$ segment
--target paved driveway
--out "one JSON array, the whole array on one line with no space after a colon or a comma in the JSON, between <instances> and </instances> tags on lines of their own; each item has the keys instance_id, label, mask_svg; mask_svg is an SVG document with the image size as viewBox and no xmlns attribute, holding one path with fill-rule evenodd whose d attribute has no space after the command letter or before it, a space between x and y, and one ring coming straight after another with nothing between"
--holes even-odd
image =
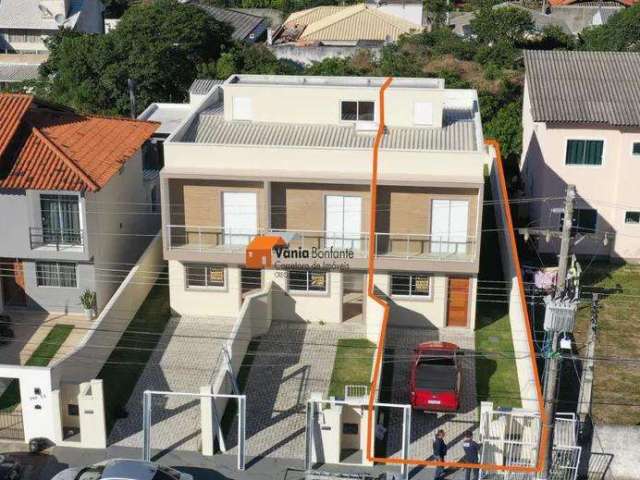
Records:
<instances>
[{"instance_id":1,"label":"paved driveway","mask_svg":"<svg viewBox=\"0 0 640 480\"><path fill-rule=\"evenodd\" d=\"M445 430L449 451L448 460L459 460L463 454L461 443L465 431L469 429L475 430L478 425L479 408L476 398L475 363L474 356L465 356L463 360L461 403L460 411L453 414L428 414L412 410L411 438L410 453L411 458L429 459L432 454L432 444L435 433L439 428ZM415 346L420 342L437 340L452 342L469 352L474 351L474 333L466 330L449 329L437 330L429 330L409 328L393 328L389 330L386 347L393 350L386 358L393 359L393 373L391 379L383 378L383 388L391 386L391 403L404 404L410 403L408 386L409 370L409 359ZM402 413L401 409L393 409L390 414L387 438L387 456L401 457Z\"/></svg>"},{"instance_id":2,"label":"paved driveway","mask_svg":"<svg viewBox=\"0 0 640 480\"><path fill-rule=\"evenodd\" d=\"M304 442L306 402L312 392L321 392L326 399L328 394L338 341L342 338L360 338L365 335L364 325L356 322L323 325L285 322L274 322L268 333L261 338L249 375L245 390L247 397L247 409L246 452L248 456L265 456L298 459L304 459ZM236 445L236 427L235 423L227 438L227 446ZM229 453L237 452L234 447Z\"/></svg>"},{"instance_id":3,"label":"paved driveway","mask_svg":"<svg viewBox=\"0 0 640 480\"><path fill-rule=\"evenodd\" d=\"M142 399L144 390L184 392L199 392L201 386L210 385L217 370L221 347L229 335L235 319L222 317L216 318L171 318L168 323L156 349L149 360L127 404L128 417L117 421L109 438L109 445L142 448ZM200 449L200 400L186 397L154 397L152 413L152 449L165 450L189 450L196 451Z\"/></svg>"}]
</instances>

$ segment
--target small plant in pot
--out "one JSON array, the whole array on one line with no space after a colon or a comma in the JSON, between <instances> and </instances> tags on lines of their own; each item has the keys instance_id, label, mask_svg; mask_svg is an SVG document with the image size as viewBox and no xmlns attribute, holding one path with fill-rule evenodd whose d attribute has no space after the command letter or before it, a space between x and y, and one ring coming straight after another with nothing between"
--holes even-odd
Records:
<instances>
[{"instance_id":1,"label":"small plant in pot","mask_svg":"<svg viewBox=\"0 0 640 480\"><path fill-rule=\"evenodd\" d=\"M85 316L90 320L94 318L94 312L96 301L96 293L86 288L80 296L80 300L82 305L84 309Z\"/></svg>"}]
</instances>

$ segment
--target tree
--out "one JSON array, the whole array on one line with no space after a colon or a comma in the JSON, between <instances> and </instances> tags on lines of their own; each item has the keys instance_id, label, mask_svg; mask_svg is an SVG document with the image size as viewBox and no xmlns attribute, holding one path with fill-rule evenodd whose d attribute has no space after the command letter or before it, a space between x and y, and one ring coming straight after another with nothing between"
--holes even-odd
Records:
<instances>
[{"instance_id":1,"label":"tree","mask_svg":"<svg viewBox=\"0 0 640 480\"><path fill-rule=\"evenodd\" d=\"M471 20L470 25L479 42L489 46L499 42L507 43L511 46L515 46L524 41L526 35L530 34L534 31L535 25L529 12L517 7L493 7L491 3L485 2L477 12L475 18Z\"/></svg>"},{"instance_id":2,"label":"tree","mask_svg":"<svg viewBox=\"0 0 640 480\"><path fill-rule=\"evenodd\" d=\"M446 27L447 14L451 9L450 4L448 0L424 0L424 8L426 9L428 17L430 20L432 27Z\"/></svg>"},{"instance_id":3,"label":"tree","mask_svg":"<svg viewBox=\"0 0 640 480\"><path fill-rule=\"evenodd\" d=\"M227 46L231 33L231 27L217 21L201 9L191 5L183 5L174 0L157 0L148 4L137 4L126 11L116 29L105 35L91 35L62 31L53 36L48 44L51 54L41 69L41 74L51 79L51 98L82 111L127 114L129 110L127 83L129 78L136 82L136 94L140 107L155 101L174 101L183 99L189 86L197 74L198 66L216 61Z\"/></svg>"},{"instance_id":4,"label":"tree","mask_svg":"<svg viewBox=\"0 0 640 480\"><path fill-rule=\"evenodd\" d=\"M486 137L495 138L500 142L502 152L509 163L516 162L521 152L522 146L522 125L521 121L522 111L522 102L520 98L505 105L498 109L496 114L489 121L484 124L484 133Z\"/></svg>"},{"instance_id":5,"label":"tree","mask_svg":"<svg viewBox=\"0 0 640 480\"><path fill-rule=\"evenodd\" d=\"M225 79L234 73L257 74L294 74L299 72L301 68L292 62L284 60L277 59L271 51L263 44L248 44L242 43L236 45L228 51L223 53L215 65L215 76L220 79Z\"/></svg>"},{"instance_id":6,"label":"tree","mask_svg":"<svg viewBox=\"0 0 640 480\"><path fill-rule=\"evenodd\" d=\"M526 43L526 49L547 50L561 49L564 50L572 50L575 48L576 44L575 38L570 34L566 33L562 28L556 25L546 25L543 29L540 35Z\"/></svg>"},{"instance_id":7,"label":"tree","mask_svg":"<svg viewBox=\"0 0 640 480\"><path fill-rule=\"evenodd\" d=\"M625 9L612 16L606 24L585 29L580 35L580 48L584 50L605 51L625 51L640 52L640 3Z\"/></svg>"}]
</instances>

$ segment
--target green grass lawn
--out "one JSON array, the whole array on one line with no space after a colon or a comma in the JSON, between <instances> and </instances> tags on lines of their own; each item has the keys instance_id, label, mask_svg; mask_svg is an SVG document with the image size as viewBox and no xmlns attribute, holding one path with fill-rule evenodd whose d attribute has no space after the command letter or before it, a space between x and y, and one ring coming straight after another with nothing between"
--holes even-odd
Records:
<instances>
[{"instance_id":1,"label":"green grass lawn","mask_svg":"<svg viewBox=\"0 0 640 480\"><path fill-rule=\"evenodd\" d=\"M149 294L130 323L99 374L98 378L103 380L104 387L107 428L109 432L117 419L124 414L124 409L143 370L159 340L170 318L169 291L167 286L157 284L151 290Z\"/></svg>"},{"instance_id":2,"label":"green grass lawn","mask_svg":"<svg viewBox=\"0 0 640 480\"><path fill-rule=\"evenodd\" d=\"M596 263L586 268L582 276L583 296L589 297L592 290L607 291L600 302L599 320L596 344L596 361L594 369L594 383L592 415L595 422L600 423L640 425L640 365L637 361L640 357L640 279L640 265L616 265ZM585 344L590 323L590 298L585 298L582 303L578 313L575 337L579 357L586 354ZM609 357L620 357L633 359L636 361L616 361ZM584 268L588 262L582 262Z\"/></svg>"},{"instance_id":3,"label":"green grass lawn","mask_svg":"<svg viewBox=\"0 0 640 480\"><path fill-rule=\"evenodd\" d=\"M329 396L333 396L339 398L344 398L344 393L345 385L355 385L360 384L369 386L371 379L371 374L375 344L366 339L342 339L338 341L336 356L329 389Z\"/></svg>"},{"instance_id":4,"label":"green grass lawn","mask_svg":"<svg viewBox=\"0 0 640 480\"><path fill-rule=\"evenodd\" d=\"M42 342L32 354L25 364L27 366L47 366L51 360L68 337L74 327L73 325L61 324L54 325ZM16 379L11 382L6 390L0 397L0 410L13 410L20 402L19 381Z\"/></svg>"},{"instance_id":5,"label":"green grass lawn","mask_svg":"<svg viewBox=\"0 0 640 480\"><path fill-rule=\"evenodd\" d=\"M503 306L493 306L487 303L478 305L478 315L476 327L476 350L484 354L476 358L476 377L478 401L492 401L496 406L509 407L521 407L521 401L515 361L513 357L514 353L509 318Z\"/></svg>"},{"instance_id":6,"label":"green grass lawn","mask_svg":"<svg viewBox=\"0 0 640 480\"><path fill-rule=\"evenodd\" d=\"M493 203L483 207L483 228L481 249L475 342L476 351L482 354L476 358L476 380L478 401L493 401L496 406L515 407L521 406L521 401L508 312L507 295L501 261L498 236L502 232L496 232L495 208L500 208ZM491 185L487 176L485 179L485 200L492 201Z\"/></svg>"}]
</instances>

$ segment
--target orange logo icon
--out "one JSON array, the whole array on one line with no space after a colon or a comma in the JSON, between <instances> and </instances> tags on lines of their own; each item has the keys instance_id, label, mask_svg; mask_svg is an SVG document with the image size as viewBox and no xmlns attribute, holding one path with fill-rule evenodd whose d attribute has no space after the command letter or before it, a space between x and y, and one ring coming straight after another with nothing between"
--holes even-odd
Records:
<instances>
[{"instance_id":1,"label":"orange logo icon","mask_svg":"<svg viewBox=\"0 0 640 480\"><path fill-rule=\"evenodd\" d=\"M260 235L254 238L246 248L245 257L245 263L247 267L256 269L269 268L272 266L272 256L273 248L277 246L286 246L286 242L282 237L273 235L274 236Z\"/></svg>"}]
</instances>

